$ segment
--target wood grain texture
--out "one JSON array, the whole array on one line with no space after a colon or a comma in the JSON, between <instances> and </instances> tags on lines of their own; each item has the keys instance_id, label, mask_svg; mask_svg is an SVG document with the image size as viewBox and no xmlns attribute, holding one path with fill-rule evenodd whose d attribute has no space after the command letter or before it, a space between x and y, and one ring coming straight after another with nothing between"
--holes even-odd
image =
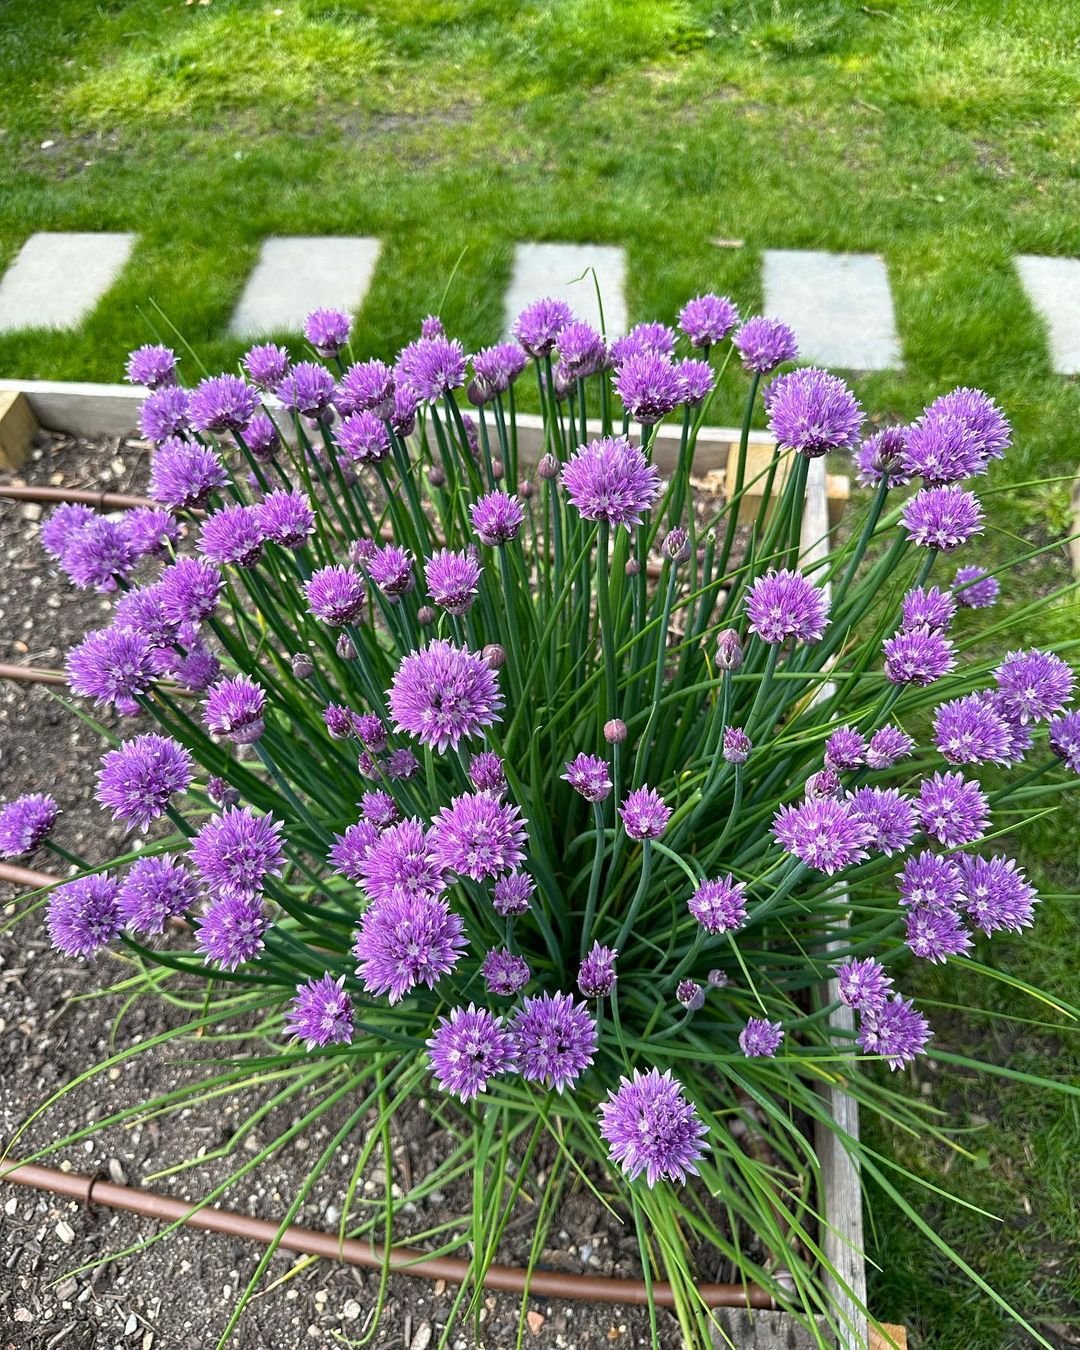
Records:
<instances>
[{"instance_id":1,"label":"wood grain texture","mask_svg":"<svg viewBox=\"0 0 1080 1350\"><path fill-rule=\"evenodd\" d=\"M28 400L20 391L0 391L0 470L14 471L21 468L26 459L34 436L38 429L38 424Z\"/></svg>"}]
</instances>

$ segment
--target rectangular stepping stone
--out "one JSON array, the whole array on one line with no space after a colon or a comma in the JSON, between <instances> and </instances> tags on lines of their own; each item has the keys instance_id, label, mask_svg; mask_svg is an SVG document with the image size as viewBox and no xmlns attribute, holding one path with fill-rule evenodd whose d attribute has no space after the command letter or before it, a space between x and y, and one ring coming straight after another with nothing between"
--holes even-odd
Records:
<instances>
[{"instance_id":1,"label":"rectangular stepping stone","mask_svg":"<svg viewBox=\"0 0 1080 1350\"><path fill-rule=\"evenodd\" d=\"M1067 375L1080 374L1080 259L1064 257L1021 255L1015 261L1022 285L1032 305L1047 324L1052 364L1055 373Z\"/></svg>"},{"instance_id":2,"label":"rectangular stepping stone","mask_svg":"<svg viewBox=\"0 0 1080 1350\"><path fill-rule=\"evenodd\" d=\"M882 258L872 254L845 254L808 250L766 250L764 254L764 312L791 325L798 339L800 359L823 365L863 371L890 369L901 365L901 354L887 272Z\"/></svg>"},{"instance_id":3,"label":"rectangular stepping stone","mask_svg":"<svg viewBox=\"0 0 1080 1350\"><path fill-rule=\"evenodd\" d=\"M380 240L366 237L295 236L267 238L263 243L258 261L250 276L229 325L229 334L247 339L287 331L299 332L308 313L319 308L335 308L353 314L358 310L369 287L380 250Z\"/></svg>"},{"instance_id":4,"label":"rectangular stepping stone","mask_svg":"<svg viewBox=\"0 0 1080 1350\"><path fill-rule=\"evenodd\" d=\"M530 303L545 297L560 299L569 304L579 318L599 329L601 324L594 279L585 269L594 268L603 303L604 328L609 338L624 335L628 326L625 296L626 268L625 251L619 246L563 243L520 243L516 245L510 284L505 299L505 332L508 337L517 314Z\"/></svg>"},{"instance_id":5,"label":"rectangular stepping stone","mask_svg":"<svg viewBox=\"0 0 1080 1350\"><path fill-rule=\"evenodd\" d=\"M134 246L134 233L80 232L38 232L27 240L0 282L0 333L33 328L67 329L76 328L94 308L124 267Z\"/></svg>"}]
</instances>

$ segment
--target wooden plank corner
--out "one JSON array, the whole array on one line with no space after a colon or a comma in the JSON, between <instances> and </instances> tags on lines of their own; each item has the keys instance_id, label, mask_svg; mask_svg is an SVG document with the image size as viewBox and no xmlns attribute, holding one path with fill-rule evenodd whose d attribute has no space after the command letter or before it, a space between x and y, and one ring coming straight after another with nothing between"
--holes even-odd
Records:
<instances>
[{"instance_id":1,"label":"wooden plank corner","mask_svg":"<svg viewBox=\"0 0 1080 1350\"><path fill-rule=\"evenodd\" d=\"M38 430L38 423L29 401L21 391L0 392L0 471L15 471L21 468L27 457L34 437Z\"/></svg>"},{"instance_id":2,"label":"wooden plank corner","mask_svg":"<svg viewBox=\"0 0 1080 1350\"><path fill-rule=\"evenodd\" d=\"M906 1329L902 1326L893 1324L880 1323L871 1327L869 1333L868 1350L907 1350L908 1342Z\"/></svg>"}]
</instances>

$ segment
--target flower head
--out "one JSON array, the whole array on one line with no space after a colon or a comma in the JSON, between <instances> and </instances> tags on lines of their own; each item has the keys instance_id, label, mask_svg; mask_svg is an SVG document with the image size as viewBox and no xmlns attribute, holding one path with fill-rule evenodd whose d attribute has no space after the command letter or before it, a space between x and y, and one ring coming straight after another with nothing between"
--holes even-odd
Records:
<instances>
[{"instance_id":1,"label":"flower head","mask_svg":"<svg viewBox=\"0 0 1080 1350\"><path fill-rule=\"evenodd\" d=\"M781 1022L772 1022L766 1019L750 1017L738 1038L740 1047L746 1057L773 1057L783 1040L784 1033Z\"/></svg>"},{"instance_id":2,"label":"flower head","mask_svg":"<svg viewBox=\"0 0 1080 1350\"><path fill-rule=\"evenodd\" d=\"M712 368L707 361L688 358L678 362L675 367L679 383L679 403L695 408L702 404L714 387L715 377Z\"/></svg>"},{"instance_id":3,"label":"flower head","mask_svg":"<svg viewBox=\"0 0 1080 1350\"><path fill-rule=\"evenodd\" d=\"M941 633L924 627L908 631L900 631L884 643L885 664L884 668L886 677L892 684L909 684L927 686L953 669L956 665L952 641Z\"/></svg>"},{"instance_id":4,"label":"flower head","mask_svg":"<svg viewBox=\"0 0 1080 1350\"><path fill-rule=\"evenodd\" d=\"M903 486L910 482L910 475L902 469L903 453L907 443L908 428L901 426L890 426L872 434L859 445L855 452L855 463L858 470L858 481L861 486L874 486L887 476L889 487Z\"/></svg>"},{"instance_id":5,"label":"flower head","mask_svg":"<svg viewBox=\"0 0 1080 1350\"><path fill-rule=\"evenodd\" d=\"M939 705L934 714L934 739L938 749L951 764L981 763L991 761L1009 763L1012 746L1012 735L1006 720L983 694L973 693Z\"/></svg>"},{"instance_id":6,"label":"flower head","mask_svg":"<svg viewBox=\"0 0 1080 1350\"><path fill-rule=\"evenodd\" d=\"M362 575L355 569L339 565L332 565L316 570L305 584L304 590L312 613L330 626L339 627L352 623L361 616L365 599L365 590Z\"/></svg>"},{"instance_id":7,"label":"flower head","mask_svg":"<svg viewBox=\"0 0 1080 1350\"><path fill-rule=\"evenodd\" d=\"M746 762L752 749L752 743L743 728L729 726L724 729L722 741L722 756L727 763L742 764Z\"/></svg>"},{"instance_id":8,"label":"flower head","mask_svg":"<svg viewBox=\"0 0 1080 1350\"><path fill-rule=\"evenodd\" d=\"M729 298L710 294L702 294L687 302L680 312L678 322L679 327L695 347L710 347L722 341L740 320L737 307Z\"/></svg>"},{"instance_id":9,"label":"flower head","mask_svg":"<svg viewBox=\"0 0 1080 1350\"><path fill-rule=\"evenodd\" d=\"M488 546L498 546L516 538L524 521L524 511L519 497L497 490L478 499L469 509L473 526L481 542Z\"/></svg>"},{"instance_id":10,"label":"flower head","mask_svg":"<svg viewBox=\"0 0 1080 1350\"><path fill-rule=\"evenodd\" d=\"M391 795L379 790L370 790L363 794L359 803L363 819L374 825L381 831L397 823L399 819L399 811L396 803Z\"/></svg>"},{"instance_id":11,"label":"flower head","mask_svg":"<svg viewBox=\"0 0 1080 1350\"><path fill-rule=\"evenodd\" d=\"M944 774L936 773L922 783L917 800L916 809L924 831L946 848L955 848L981 838L989 823L988 802L978 783L966 780L960 773L948 772Z\"/></svg>"},{"instance_id":12,"label":"flower head","mask_svg":"<svg viewBox=\"0 0 1080 1350\"><path fill-rule=\"evenodd\" d=\"M628 837L641 841L661 838L673 813L658 792L646 785L629 793L618 810Z\"/></svg>"},{"instance_id":13,"label":"flower head","mask_svg":"<svg viewBox=\"0 0 1080 1350\"><path fill-rule=\"evenodd\" d=\"M379 464L389 456L391 448L390 439L385 423L376 413L366 410L352 412L344 417L334 433L334 442L347 458L356 463Z\"/></svg>"},{"instance_id":14,"label":"flower head","mask_svg":"<svg viewBox=\"0 0 1080 1350\"><path fill-rule=\"evenodd\" d=\"M505 796L507 783L503 762L495 752L485 751L473 756L469 766L469 778L475 790L499 797Z\"/></svg>"},{"instance_id":15,"label":"flower head","mask_svg":"<svg viewBox=\"0 0 1080 1350\"><path fill-rule=\"evenodd\" d=\"M42 793L24 794L0 806L0 857L14 858L28 854L36 850L52 831L59 813L58 805L52 796Z\"/></svg>"},{"instance_id":16,"label":"flower head","mask_svg":"<svg viewBox=\"0 0 1080 1350\"><path fill-rule=\"evenodd\" d=\"M912 738L895 726L887 724L873 733L870 739L866 754L866 763L869 768L879 770L890 767L909 755L915 746Z\"/></svg>"},{"instance_id":17,"label":"flower head","mask_svg":"<svg viewBox=\"0 0 1080 1350\"><path fill-rule=\"evenodd\" d=\"M441 335L429 338L422 338L404 348L399 355L396 371L399 380L410 387L421 400L428 403L435 403L451 390L465 383L466 361L462 344L456 339L450 340Z\"/></svg>"},{"instance_id":18,"label":"flower head","mask_svg":"<svg viewBox=\"0 0 1080 1350\"><path fill-rule=\"evenodd\" d=\"M906 928L905 943L914 955L934 963L943 963L949 956L960 954L970 948L972 939L955 910L946 908L914 906L907 910L905 921Z\"/></svg>"},{"instance_id":19,"label":"flower head","mask_svg":"<svg viewBox=\"0 0 1080 1350\"><path fill-rule=\"evenodd\" d=\"M436 895L445 889L444 868L434 854L432 834L424 829L420 821L410 818L383 828L357 861L357 868L366 891L373 901L404 896ZM380 828L374 821L368 823Z\"/></svg>"},{"instance_id":20,"label":"flower head","mask_svg":"<svg viewBox=\"0 0 1080 1350\"><path fill-rule=\"evenodd\" d=\"M522 347L512 341L479 350L472 358L475 375L474 383L485 401L506 392L510 386L520 375L527 365L528 357Z\"/></svg>"},{"instance_id":21,"label":"flower head","mask_svg":"<svg viewBox=\"0 0 1080 1350\"><path fill-rule=\"evenodd\" d=\"M462 739L478 735L483 728L499 721L503 702L495 674L482 655L444 640L435 640L404 658L395 674L388 697L396 731L410 733L422 743L443 752L449 746L455 750Z\"/></svg>"},{"instance_id":22,"label":"flower head","mask_svg":"<svg viewBox=\"0 0 1080 1350\"><path fill-rule=\"evenodd\" d=\"M738 929L746 920L747 915L745 885L728 874L723 877L702 882L687 902L689 911L707 933L715 934Z\"/></svg>"},{"instance_id":23,"label":"flower head","mask_svg":"<svg viewBox=\"0 0 1080 1350\"><path fill-rule=\"evenodd\" d=\"M445 548L436 551L425 563L425 578L431 599L452 615L461 616L470 609L478 592L478 584L482 569L476 558L466 551L457 552Z\"/></svg>"},{"instance_id":24,"label":"flower head","mask_svg":"<svg viewBox=\"0 0 1080 1350\"><path fill-rule=\"evenodd\" d=\"M617 977L615 966L618 955L618 950L594 942L592 946L580 964L577 980L578 989L584 998L600 998L607 997L615 985Z\"/></svg>"},{"instance_id":25,"label":"flower head","mask_svg":"<svg viewBox=\"0 0 1080 1350\"><path fill-rule=\"evenodd\" d=\"M956 613L956 602L948 591L943 592L936 587L916 587L906 593L902 602L902 631L910 632L925 627L937 632L945 632L949 627Z\"/></svg>"},{"instance_id":26,"label":"flower head","mask_svg":"<svg viewBox=\"0 0 1080 1350\"><path fill-rule=\"evenodd\" d=\"M668 356L649 351L631 353L619 360L617 343L613 349L613 358L617 363L613 378L614 389L630 417L643 425L651 425L661 420L679 403L682 392L679 373Z\"/></svg>"},{"instance_id":27,"label":"flower head","mask_svg":"<svg viewBox=\"0 0 1080 1350\"><path fill-rule=\"evenodd\" d=\"M923 488L905 502L902 513L902 520L910 540L918 545L950 551L958 547L983 530L983 513L977 497L971 492L954 485Z\"/></svg>"},{"instance_id":28,"label":"flower head","mask_svg":"<svg viewBox=\"0 0 1080 1350\"><path fill-rule=\"evenodd\" d=\"M335 834L335 842L330 851L328 859L333 869L353 882L361 882L364 878L362 864L369 850L380 837L379 827L367 821L362 821L348 826L343 834Z\"/></svg>"},{"instance_id":29,"label":"flower head","mask_svg":"<svg viewBox=\"0 0 1080 1350\"><path fill-rule=\"evenodd\" d=\"M586 378L603 368L608 356L606 345L602 336L589 323L574 321L562 328L558 336L555 349L558 357L558 368L566 378L575 379Z\"/></svg>"},{"instance_id":30,"label":"flower head","mask_svg":"<svg viewBox=\"0 0 1080 1350\"><path fill-rule=\"evenodd\" d=\"M513 325L513 335L529 355L538 358L551 353L561 331L575 319L570 306L563 301L551 298L542 298L528 305L518 316Z\"/></svg>"},{"instance_id":31,"label":"flower head","mask_svg":"<svg viewBox=\"0 0 1080 1350\"><path fill-rule=\"evenodd\" d=\"M605 521L614 526L630 527L641 523L642 516L658 497L660 490L659 475L640 449L623 437L607 437L587 443L577 449L563 468L561 480L571 502L586 520Z\"/></svg>"},{"instance_id":32,"label":"flower head","mask_svg":"<svg viewBox=\"0 0 1080 1350\"><path fill-rule=\"evenodd\" d=\"M341 377L334 401L339 412L346 418L355 413L368 412L375 414L378 419L386 421L394 412L395 378L393 369L380 360L372 359L349 367Z\"/></svg>"},{"instance_id":33,"label":"flower head","mask_svg":"<svg viewBox=\"0 0 1080 1350\"><path fill-rule=\"evenodd\" d=\"M957 606L978 609L991 607L996 601L1000 592L1000 586L997 579L977 565L958 568L951 587Z\"/></svg>"},{"instance_id":34,"label":"flower head","mask_svg":"<svg viewBox=\"0 0 1080 1350\"><path fill-rule=\"evenodd\" d=\"M164 619L176 625L197 624L214 613L224 581L218 568L203 560L183 557L165 569L159 577L161 608Z\"/></svg>"},{"instance_id":35,"label":"flower head","mask_svg":"<svg viewBox=\"0 0 1080 1350\"><path fill-rule=\"evenodd\" d=\"M441 898L421 892L407 894L400 891L373 901L362 917L354 948L362 981L368 993L376 995L387 994L391 1003L397 1002L419 983L433 989L441 976L453 970L466 943L463 922Z\"/></svg>"},{"instance_id":36,"label":"flower head","mask_svg":"<svg viewBox=\"0 0 1080 1350\"><path fill-rule=\"evenodd\" d=\"M611 354L612 364L618 367L634 356L649 355L672 359L678 334L665 324L655 321L646 321L636 325L623 337L616 340L612 345Z\"/></svg>"},{"instance_id":37,"label":"flower head","mask_svg":"<svg viewBox=\"0 0 1080 1350\"><path fill-rule=\"evenodd\" d=\"M261 893L268 875L279 875L285 857L279 837L284 825L268 815L258 815L248 807L229 807L205 822L193 840L190 856L208 891L215 897L253 898Z\"/></svg>"},{"instance_id":38,"label":"flower head","mask_svg":"<svg viewBox=\"0 0 1080 1350\"><path fill-rule=\"evenodd\" d=\"M902 457L903 468L909 475L922 477L926 483L940 485L956 483L970 476L985 472L987 461L977 437L962 419L951 415L938 413L921 416L910 428Z\"/></svg>"},{"instance_id":39,"label":"flower head","mask_svg":"<svg viewBox=\"0 0 1080 1350\"><path fill-rule=\"evenodd\" d=\"M917 855L913 855L906 859L902 872L898 873L900 901L903 906L922 908L950 908L958 903L961 893L961 883L959 871L954 859L924 851Z\"/></svg>"},{"instance_id":40,"label":"flower head","mask_svg":"<svg viewBox=\"0 0 1080 1350\"><path fill-rule=\"evenodd\" d=\"M914 1007L913 1002L896 995L877 1010L863 1015L857 1041L863 1052L882 1056L893 1071L902 1068L905 1063L912 1062L918 1054L924 1053L926 1044L932 1034L926 1020Z\"/></svg>"},{"instance_id":41,"label":"flower head","mask_svg":"<svg viewBox=\"0 0 1080 1350\"><path fill-rule=\"evenodd\" d=\"M822 590L796 571L784 569L757 577L745 604L751 631L767 643L781 643L789 637L808 642L819 641L828 622L828 602Z\"/></svg>"},{"instance_id":42,"label":"flower head","mask_svg":"<svg viewBox=\"0 0 1080 1350\"><path fill-rule=\"evenodd\" d=\"M988 935L1003 929L1011 929L1018 932L1033 923L1034 906L1038 899L1035 889L1027 880L1016 862L998 855L990 856L959 854L956 859L962 892L962 905L977 926Z\"/></svg>"},{"instance_id":43,"label":"flower head","mask_svg":"<svg viewBox=\"0 0 1080 1350\"><path fill-rule=\"evenodd\" d=\"M265 691L245 673L219 681L211 688L205 704L204 721L211 733L237 744L249 744L259 739L264 730Z\"/></svg>"},{"instance_id":44,"label":"flower head","mask_svg":"<svg viewBox=\"0 0 1080 1350\"><path fill-rule=\"evenodd\" d=\"M768 387L766 402L770 430L780 445L793 449L809 458L814 458L838 448L855 449L863 417L861 406L841 378L811 367L799 369L779 377Z\"/></svg>"},{"instance_id":45,"label":"flower head","mask_svg":"<svg viewBox=\"0 0 1080 1350\"><path fill-rule=\"evenodd\" d=\"M222 969L230 971L255 958L264 947L264 935L270 924L262 898L256 895L227 894L214 900L203 915L196 934L196 941L207 962L216 962Z\"/></svg>"},{"instance_id":46,"label":"flower head","mask_svg":"<svg viewBox=\"0 0 1080 1350\"><path fill-rule=\"evenodd\" d=\"M315 514L310 501L305 493L295 490L276 489L268 493L256 507L260 529L264 537L285 548L297 549L303 546L315 529Z\"/></svg>"},{"instance_id":47,"label":"flower head","mask_svg":"<svg viewBox=\"0 0 1080 1350\"><path fill-rule=\"evenodd\" d=\"M67 662L68 682L72 690L101 704L114 703L124 712L136 711L138 697L149 690L153 679L150 644L140 634L108 628L93 631L68 653Z\"/></svg>"},{"instance_id":48,"label":"flower head","mask_svg":"<svg viewBox=\"0 0 1080 1350\"><path fill-rule=\"evenodd\" d=\"M850 958L836 965L836 974L839 998L845 1005L863 1013L877 1010L884 1006L893 982L879 962L873 956L862 959Z\"/></svg>"},{"instance_id":49,"label":"flower head","mask_svg":"<svg viewBox=\"0 0 1080 1350\"><path fill-rule=\"evenodd\" d=\"M190 753L180 744L171 738L150 733L134 737L104 755L98 777L97 800L113 813L113 818L122 821L130 828L147 829L151 821L163 815L173 795L187 791L193 775L193 762Z\"/></svg>"},{"instance_id":50,"label":"flower head","mask_svg":"<svg viewBox=\"0 0 1080 1350\"><path fill-rule=\"evenodd\" d=\"M1032 649L1010 653L993 674L999 689L1003 708L1022 723L1046 721L1061 712L1072 695L1075 677L1067 663L1055 654Z\"/></svg>"},{"instance_id":51,"label":"flower head","mask_svg":"<svg viewBox=\"0 0 1080 1350\"><path fill-rule=\"evenodd\" d=\"M135 558L162 556L178 543L180 535L179 523L171 513L163 509L142 506L129 511L125 515L121 525Z\"/></svg>"},{"instance_id":52,"label":"flower head","mask_svg":"<svg viewBox=\"0 0 1080 1350\"><path fill-rule=\"evenodd\" d=\"M97 873L79 877L55 888L50 894L47 911L47 924L53 946L68 956L88 957L107 945L120 933L122 922L118 898L119 883L106 873Z\"/></svg>"},{"instance_id":53,"label":"flower head","mask_svg":"<svg viewBox=\"0 0 1080 1350\"><path fill-rule=\"evenodd\" d=\"M327 358L335 356L348 342L352 324L350 316L343 312L328 308L314 310L308 314L303 325L303 335L320 357Z\"/></svg>"},{"instance_id":54,"label":"flower head","mask_svg":"<svg viewBox=\"0 0 1080 1350\"><path fill-rule=\"evenodd\" d=\"M297 415L313 419L321 419L330 408L336 393L336 385L332 375L322 364L311 362L298 362L291 367L275 390L276 394L284 409Z\"/></svg>"},{"instance_id":55,"label":"flower head","mask_svg":"<svg viewBox=\"0 0 1080 1350\"><path fill-rule=\"evenodd\" d=\"M529 981L531 974L528 964L521 956L511 953L506 947L488 950L481 967L481 973L488 993L504 997L511 997L517 994Z\"/></svg>"},{"instance_id":56,"label":"flower head","mask_svg":"<svg viewBox=\"0 0 1080 1350\"><path fill-rule=\"evenodd\" d=\"M853 812L868 828L870 832L867 842L872 849L887 856L904 849L912 842L916 828L915 812L911 802L895 788L861 787L850 794L848 799Z\"/></svg>"},{"instance_id":57,"label":"flower head","mask_svg":"<svg viewBox=\"0 0 1080 1350\"><path fill-rule=\"evenodd\" d=\"M139 413L140 432L145 439L157 444L187 432L190 426L189 417L190 396L187 390L174 385L165 385L154 390L144 402Z\"/></svg>"},{"instance_id":58,"label":"flower head","mask_svg":"<svg viewBox=\"0 0 1080 1350\"><path fill-rule=\"evenodd\" d=\"M847 771L857 769L864 763L867 750L866 740L857 729L849 726L844 726L839 728L828 737L825 747L824 761L826 768Z\"/></svg>"},{"instance_id":59,"label":"flower head","mask_svg":"<svg viewBox=\"0 0 1080 1350\"><path fill-rule=\"evenodd\" d=\"M971 434L980 456L985 460L1002 458L1011 443L1011 428L992 398L979 390L960 387L934 400L925 411L926 420L954 419L962 424Z\"/></svg>"},{"instance_id":60,"label":"flower head","mask_svg":"<svg viewBox=\"0 0 1080 1350\"><path fill-rule=\"evenodd\" d=\"M54 508L45 519L41 528L41 543L46 552L58 561L64 554L72 537L76 534L89 522L95 518L97 513L90 507L77 503L62 503Z\"/></svg>"},{"instance_id":61,"label":"flower head","mask_svg":"<svg viewBox=\"0 0 1080 1350\"><path fill-rule=\"evenodd\" d=\"M191 509L203 506L211 494L229 481L223 463L213 451L197 442L170 437L158 444L152 460L149 487L150 497L172 511Z\"/></svg>"},{"instance_id":62,"label":"flower head","mask_svg":"<svg viewBox=\"0 0 1080 1350\"><path fill-rule=\"evenodd\" d=\"M635 1069L631 1077L621 1077L618 1086L599 1107L601 1137L608 1143L610 1157L632 1181L644 1171L650 1189L662 1180L685 1182L688 1175L698 1175L697 1163L705 1153L701 1142L708 1132L695 1107L686 1097L684 1088L667 1070L662 1074L654 1068L645 1073Z\"/></svg>"},{"instance_id":63,"label":"flower head","mask_svg":"<svg viewBox=\"0 0 1080 1350\"><path fill-rule=\"evenodd\" d=\"M866 848L872 837L872 830L857 813L851 803L828 797L809 799L800 804L782 807L774 816L773 835L782 848L811 867L830 875L868 856Z\"/></svg>"},{"instance_id":64,"label":"flower head","mask_svg":"<svg viewBox=\"0 0 1080 1350\"><path fill-rule=\"evenodd\" d=\"M596 1022L585 1004L576 1002L571 994L545 994L534 997L527 996L512 1016L510 1025L520 1072L524 1079L552 1086L560 1093L573 1084L592 1062L598 1041Z\"/></svg>"},{"instance_id":65,"label":"flower head","mask_svg":"<svg viewBox=\"0 0 1080 1350\"><path fill-rule=\"evenodd\" d=\"M302 1041L311 1049L332 1044L349 1044L353 1038L353 1011L351 998L344 988L344 976L334 979L329 972L318 979L313 978L299 986L286 1014L283 1030L292 1037Z\"/></svg>"},{"instance_id":66,"label":"flower head","mask_svg":"<svg viewBox=\"0 0 1080 1350\"><path fill-rule=\"evenodd\" d=\"M1080 773L1080 711L1071 711L1051 719L1048 729L1048 743L1054 754L1063 761L1072 772Z\"/></svg>"},{"instance_id":67,"label":"flower head","mask_svg":"<svg viewBox=\"0 0 1080 1350\"><path fill-rule=\"evenodd\" d=\"M732 340L745 368L760 374L768 374L783 363L795 360L798 353L797 339L792 329L779 320L758 316L747 320L736 333Z\"/></svg>"},{"instance_id":68,"label":"flower head","mask_svg":"<svg viewBox=\"0 0 1080 1350\"><path fill-rule=\"evenodd\" d=\"M125 377L129 383L143 386L151 390L164 386L172 386L176 384L176 373L177 359L175 353L167 346L156 344L147 344L132 351L129 355L126 367Z\"/></svg>"},{"instance_id":69,"label":"flower head","mask_svg":"<svg viewBox=\"0 0 1080 1350\"><path fill-rule=\"evenodd\" d=\"M518 806L503 803L488 793L478 792L453 798L449 807L443 807L433 826L433 854L440 867L447 871L481 881L510 871L525 858L526 828Z\"/></svg>"},{"instance_id":70,"label":"flower head","mask_svg":"<svg viewBox=\"0 0 1080 1350\"><path fill-rule=\"evenodd\" d=\"M528 912L536 888L532 877L523 871L515 870L506 875L499 877L492 889L493 908L500 917L516 917Z\"/></svg>"},{"instance_id":71,"label":"flower head","mask_svg":"<svg viewBox=\"0 0 1080 1350\"><path fill-rule=\"evenodd\" d=\"M62 568L76 586L106 592L115 590L119 582L126 582L138 557L123 524L96 515L72 534L59 560Z\"/></svg>"},{"instance_id":72,"label":"flower head","mask_svg":"<svg viewBox=\"0 0 1080 1350\"><path fill-rule=\"evenodd\" d=\"M440 1088L466 1102L486 1090L489 1079L514 1068L515 1050L512 1036L504 1027L501 1019L486 1010L478 1010L471 1002L467 1008L458 1007L451 1010L450 1016L441 1018L433 1035L427 1042L433 1075Z\"/></svg>"},{"instance_id":73,"label":"flower head","mask_svg":"<svg viewBox=\"0 0 1080 1350\"><path fill-rule=\"evenodd\" d=\"M566 771L561 777L577 792L590 802L598 803L606 799L613 787L606 761L597 756L581 753L565 765Z\"/></svg>"},{"instance_id":74,"label":"flower head","mask_svg":"<svg viewBox=\"0 0 1080 1350\"><path fill-rule=\"evenodd\" d=\"M198 885L195 877L178 859L170 855L156 855L141 858L134 862L124 877L117 894L122 923L138 933L160 934L169 920L187 913L194 905L198 896Z\"/></svg>"},{"instance_id":75,"label":"flower head","mask_svg":"<svg viewBox=\"0 0 1080 1350\"><path fill-rule=\"evenodd\" d=\"M251 567L259 560L265 538L259 507L235 503L209 514L203 523L198 546L199 552L210 561L222 566L231 564L242 567Z\"/></svg>"},{"instance_id":76,"label":"flower head","mask_svg":"<svg viewBox=\"0 0 1080 1350\"><path fill-rule=\"evenodd\" d=\"M285 348L271 343L253 346L245 355L242 363L251 382L264 391L276 389L288 372L290 364L290 356Z\"/></svg>"},{"instance_id":77,"label":"flower head","mask_svg":"<svg viewBox=\"0 0 1080 1350\"><path fill-rule=\"evenodd\" d=\"M258 410L260 403L259 393L238 376L224 374L205 378L191 393L189 408L189 418L192 426L198 431L213 434L220 434L231 431L240 432Z\"/></svg>"}]
</instances>

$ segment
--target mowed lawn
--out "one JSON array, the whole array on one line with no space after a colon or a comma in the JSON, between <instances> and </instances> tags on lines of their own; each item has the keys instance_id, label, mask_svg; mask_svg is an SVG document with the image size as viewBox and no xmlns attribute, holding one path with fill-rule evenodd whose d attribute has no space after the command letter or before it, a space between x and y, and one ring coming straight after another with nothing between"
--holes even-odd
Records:
<instances>
[{"instance_id":1,"label":"mowed lawn","mask_svg":"<svg viewBox=\"0 0 1080 1350\"><path fill-rule=\"evenodd\" d=\"M1069 478L1080 463L1078 384L1051 373L1046 332L1022 291L1012 260L1017 253L1080 255L1080 9L1069 4L827 0L800 4L589 0L130 0L6 0L0 11L0 267L35 230L132 230L140 239L123 277L79 332L0 336L0 375L116 381L129 347L175 325L210 369L235 362L242 349L224 330L263 238L271 234L365 234L383 239L383 251L354 336L354 356L393 354L433 308L470 349L497 338L515 240L597 241L627 248L630 319L673 318L682 301L704 288L730 293L748 313L759 307L762 248L817 248L879 252L889 265L905 368L855 380L868 411L883 419L913 417L929 398L962 381L989 389L1014 419L1018 445L990 477L988 555L994 564L1069 531ZM1080 1192L1079 1101L1011 1081L919 1071L915 1085L959 1125L964 1154L896 1135L875 1142L929 1185L901 1184L977 1272L1059 1344L1080 1344L1080 1238L1073 1205ZM942 1350L980 1350L1026 1343L997 1306L871 1194L872 1308ZM1080 1086L1076 1034L1045 1006L1003 983L988 988L953 965L904 976L931 1014L942 1046ZM1080 832L1071 818L1019 827L1014 843L1046 895L1031 935L980 943L980 954L1003 972L1075 1000ZM1068 579L1066 551L1053 549L1002 577L1006 607ZM729 376L716 406L718 420L734 421L744 385ZM1039 631L1075 636L1078 610L1063 602ZM953 1191L986 1215L942 1201L932 1187ZM1010 635L1014 646L1040 637L1026 622ZM1040 479L1019 498L1011 486Z\"/></svg>"}]
</instances>

